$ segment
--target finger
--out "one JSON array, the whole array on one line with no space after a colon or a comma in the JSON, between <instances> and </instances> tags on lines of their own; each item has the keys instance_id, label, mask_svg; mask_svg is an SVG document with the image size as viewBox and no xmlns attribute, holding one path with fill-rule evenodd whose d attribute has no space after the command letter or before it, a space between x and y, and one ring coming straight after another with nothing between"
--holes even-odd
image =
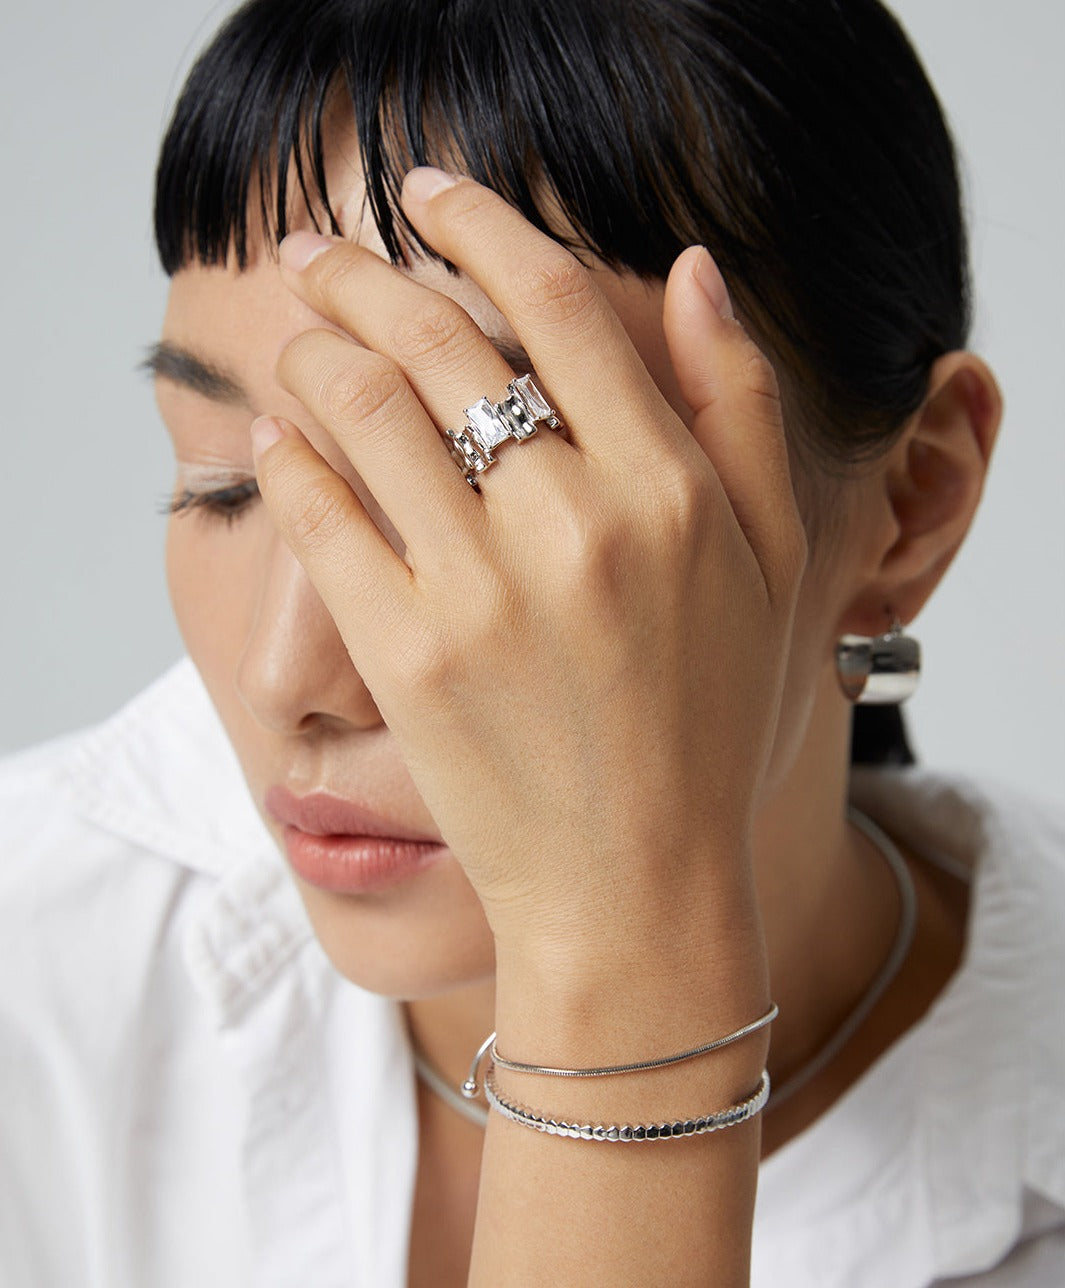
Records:
<instances>
[{"instance_id":1,"label":"finger","mask_svg":"<svg viewBox=\"0 0 1065 1288\"><path fill-rule=\"evenodd\" d=\"M483 522L478 496L462 479L447 447L402 372L389 358L359 346L332 331L316 330L301 333L285 347L277 362L277 378L331 435L402 538L415 565L446 543L470 539Z\"/></svg>"},{"instance_id":2,"label":"finger","mask_svg":"<svg viewBox=\"0 0 1065 1288\"><path fill-rule=\"evenodd\" d=\"M461 423L462 410L481 396L499 396L515 373L467 312L455 300L418 282L366 248L336 237L329 240L328 254L318 254L301 269L301 259L320 239L314 233L297 232L286 238L280 250L285 280L312 308L367 347L392 359L403 371L419 400L440 427Z\"/></svg>"},{"instance_id":3,"label":"finger","mask_svg":"<svg viewBox=\"0 0 1065 1288\"><path fill-rule=\"evenodd\" d=\"M412 592L410 574L347 484L311 446L295 426L275 418L262 417L253 423L251 432L257 482L264 503L280 535L303 566L341 632L358 669L373 690L372 678L365 670L382 651L372 646L369 635L385 640L398 637ZM344 624L356 619L369 647L354 656L353 641Z\"/></svg>"},{"instance_id":4,"label":"finger","mask_svg":"<svg viewBox=\"0 0 1065 1288\"><path fill-rule=\"evenodd\" d=\"M665 403L614 310L587 271L569 251L538 230L494 192L468 180L423 167L408 173L403 190L404 210L426 241L473 279L510 323L537 370L549 376L548 394L578 446L603 461L621 461L631 469L647 451L647 443L623 431L646 412L657 416L667 434L673 421L660 415Z\"/></svg>"},{"instance_id":5,"label":"finger","mask_svg":"<svg viewBox=\"0 0 1065 1288\"><path fill-rule=\"evenodd\" d=\"M413 280L373 252L339 238L325 239L302 230L285 239L280 252L286 282L307 304L370 349L394 361L422 406L439 428L465 429L465 412L486 397L493 405L503 399L508 384L517 373L465 310L453 298ZM510 472L509 466L493 476L493 493ZM556 435L544 435L567 451L572 450ZM536 450L540 463L553 449L549 447ZM367 477L367 484L377 495L375 484Z\"/></svg>"},{"instance_id":6,"label":"finger","mask_svg":"<svg viewBox=\"0 0 1065 1288\"><path fill-rule=\"evenodd\" d=\"M764 570L789 581L794 563L804 552L804 541L793 490L778 382L771 364L734 316L729 294L717 266L704 247L692 247L678 257L667 282L662 320L674 370L683 396L695 415L692 431L713 464L735 514Z\"/></svg>"}]
</instances>

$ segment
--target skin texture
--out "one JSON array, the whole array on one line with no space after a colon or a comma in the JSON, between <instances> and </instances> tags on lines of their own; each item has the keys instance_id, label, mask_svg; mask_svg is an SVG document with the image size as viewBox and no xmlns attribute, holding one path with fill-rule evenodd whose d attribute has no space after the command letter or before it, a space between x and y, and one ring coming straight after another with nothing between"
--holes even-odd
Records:
<instances>
[{"instance_id":1,"label":"skin texture","mask_svg":"<svg viewBox=\"0 0 1065 1288\"><path fill-rule=\"evenodd\" d=\"M201 513L174 517L168 544L168 576L181 629L234 744L260 810L270 785L331 792L449 843L451 856L414 879L370 896L335 896L297 881L317 935L340 970L367 987L406 999L415 1041L456 1083L485 1032L498 1026L503 1049L571 1063L643 1058L737 1026L779 1002L768 1068L779 1079L814 1054L862 994L891 945L899 908L891 876L844 820L849 715L830 664L839 633L885 630L892 615L912 620L948 565L974 513L1000 413L994 380L972 355L947 355L934 368L928 400L890 454L837 490L832 545L806 556L772 369L731 316L726 289L705 250L686 251L666 287L583 269L495 198L467 181L425 196L438 175L421 173L404 193L408 211L428 240L465 271L455 278L421 262L401 273L383 263L372 230L351 223L348 240L300 268L317 244L298 233L284 247L281 267L261 250L248 270L189 268L175 276L163 336L238 376L248 402L222 404L162 379L157 392L179 463L178 489L258 476L264 495L231 523ZM963 938L964 900L915 864L922 924L905 974L834 1068L762 1122L629 1160L565 1146L493 1119L486 1143L422 1095L422 1163L412 1236L412 1282L464 1282L479 1194L473 1282L531 1282L581 1263L590 1251L534 1232L563 1230L584 1204L602 1240L594 1261L603 1282L636 1282L646 1233L660 1217L693 1232L678 1244L674 1282L744 1283L756 1160L809 1122L924 1010L955 966ZM505 351L522 342L570 434L507 445L475 496L439 443L437 430L483 393L498 396L512 372L486 333ZM730 1103L756 1083L768 1042L753 1040L672 1077L567 1089L521 1085L531 1104L612 1121ZM271 445L256 465L248 429L259 416ZM451 1176L447 1214L425 1201Z\"/></svg>"}]
</instances>

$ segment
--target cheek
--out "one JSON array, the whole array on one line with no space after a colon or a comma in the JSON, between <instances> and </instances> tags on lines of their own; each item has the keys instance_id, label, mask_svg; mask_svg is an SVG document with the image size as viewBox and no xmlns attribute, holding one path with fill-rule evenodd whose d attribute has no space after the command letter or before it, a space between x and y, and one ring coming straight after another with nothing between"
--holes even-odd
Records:
<instances>
[{"instance_id":1,"label":"cheek","mask_svg":"<svg viewBox=\"0 0 1065 1288\"><path fill-rule=\"evenodd\" d=\"M171 603L185 646L220 710L228 705L227 699L245 643L252 610L249 589L253 585L254 539L249 529L255 520L248 516L229 529L223 522L209 526L197 514L173 517L168 525L166 545L166 570Z\"/></svg>"}]
</instances>

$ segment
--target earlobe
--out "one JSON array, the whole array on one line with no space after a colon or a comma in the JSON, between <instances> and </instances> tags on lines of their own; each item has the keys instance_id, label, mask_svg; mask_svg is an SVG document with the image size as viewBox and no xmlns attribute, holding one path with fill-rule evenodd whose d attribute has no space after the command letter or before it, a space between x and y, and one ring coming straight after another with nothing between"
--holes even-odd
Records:
<instances>
[{"instance_id":1,"label":"earlobe","mask_svg":"<svg viewBox=\"0 0 1065 1288\"><path fill-rule=\"evenodd\" d=\"M869 634L884 629L885 614L896 615L907 623L917 615L952 561L967 532L977 510L1002 413L1002 398L993 375L982 360L968 352L955 352L940 358L932 369L928 395L888 458L882 477L894 529L893 537L882 553L878 573L853 607L855 618L866 622Z\"/></svg>"}]
</instances>

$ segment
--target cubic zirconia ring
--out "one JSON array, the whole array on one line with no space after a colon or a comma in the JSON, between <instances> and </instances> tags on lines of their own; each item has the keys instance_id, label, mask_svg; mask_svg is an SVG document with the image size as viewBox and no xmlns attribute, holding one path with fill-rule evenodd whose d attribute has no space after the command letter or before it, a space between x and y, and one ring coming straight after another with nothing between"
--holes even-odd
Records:
<instances>
[{"instance_id":1,"label":"cubic zirconia ring","mask_svg":"<svg viewBox=\"0 0 1065 1288\"><path fill-rule=\"evenodd\" d=\"M564 435L564 429L557 415L529 375L523 375L508 383L506 396L500 403L493 403L486 397L464 411L466 425L461 431L445 430L445 436L452 456L474 490L481 491L476 477L497 459L493 452L507 439L526 441L543 425Z\"/></svg>"}]
</instances>

